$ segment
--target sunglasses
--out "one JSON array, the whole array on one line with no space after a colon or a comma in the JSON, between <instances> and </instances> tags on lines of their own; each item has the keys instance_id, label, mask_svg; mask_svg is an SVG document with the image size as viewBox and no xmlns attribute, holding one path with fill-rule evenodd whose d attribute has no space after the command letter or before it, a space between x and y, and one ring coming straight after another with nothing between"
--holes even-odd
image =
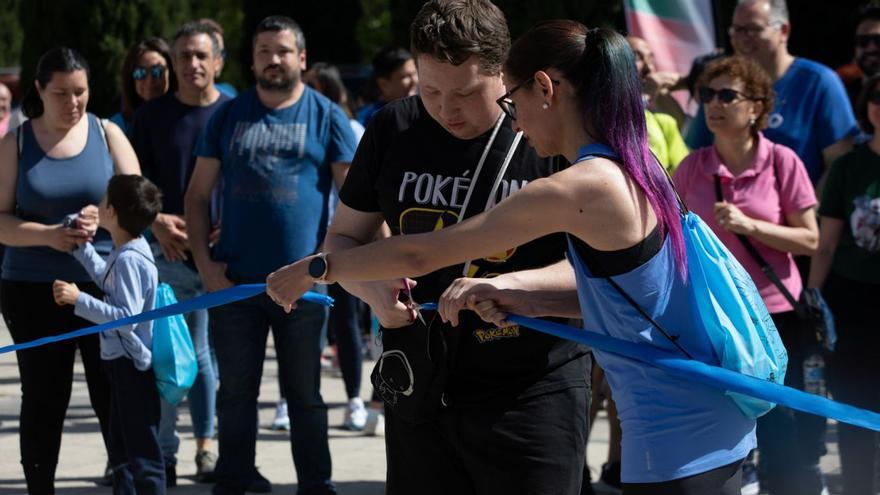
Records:
<instances>
[{"instance_id":1,"label":"sunglasses","mask_svg":"<svg viewBox=\"0 0 880 495\"><path fill-rule=\"evenodd\" d=\"M869 93L867 97L867 101L871 103L876 105L880 105L880 91L874 91L870 93Z\"/></svg>"},{"instance_id":2,"label":"sunglasses","mask_svg":"<svg viewBox=\"0 0 880 495\"><path fill-rule=\"evenodd\" d=\"M149 68L137 67L132 71L132 76L135 81L140 81L145 79L149 75L153 78L158 79L163 77L168 67L160 64L156 64Z\"/></svg>"},{"instance_id":3,"label":"sunglasses","mask_svg":"<svg viewBox=\"0 0 880 495\"><path fill-rule=\"evenodd\" d=\"M701 103L708 104L717 96L718 100L723 104L729 104L739 99L754 100L754 98L733 89L728 88L724 88L716 90L708 87L699 88L698 96Z\"/></svg>"},{"instance_id":4,"label":"sunglasses","mask_svg":"<svg viewBox=\"0 0 880 495\"><path fill-rule=\"evenodd\" d=\"M872 42L876 47L880 47L880 34L862 34L855 37L856 46L860 48L867 48Z\"/></svg>"},{"instance_id":5,"label":"sunglasses","mask_svg":"<svg viewBox=\"0 0 880 495\"><path fill-rule=\"evenodd\" d=\"M516 108L515 104L510 97L512 94L528 83L534 81L534 79L530 78L519 83L495 101L507 116L516 121ZM555 80L551 80L552 85L559 85L561 81Z\"/></svg>"},{"instance_id":6,"label":"sunglasses","mask_svg":"<svg viewBox=\"0 0 880 495\"><path fill-rule=\"evenodd\" d=\"M743 26L735 25L731 25L728 30L729 36L734 37L742 36L751 37L756 37L762 33L767 29L773 27L777 27L780 23L772 23L765 26L755 25L749 25Z\"/></svg>"}]
</instances>

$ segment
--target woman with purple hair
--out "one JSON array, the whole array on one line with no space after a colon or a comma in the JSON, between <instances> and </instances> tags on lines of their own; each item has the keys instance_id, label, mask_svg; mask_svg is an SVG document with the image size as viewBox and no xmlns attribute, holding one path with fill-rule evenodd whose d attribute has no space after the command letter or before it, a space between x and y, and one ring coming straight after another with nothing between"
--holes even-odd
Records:
<instances>
[{"instance_id":1,"label":"woman with purple hair","mask_svg":"<svg viewBox=\"0 0 880 495\"><path fill-rule=\"evenodd\" d=\"M586 330L675 352L678 345L701 362L719 364L706 333L691 324L685 283L687 264L679 205L669 180L647 147L643 105L633 55L624 37L608 29L588 29L578 22L561 20L540 23L512 45L503 71L508 92L497 101L541 156L564 155L573 165L547 178L534 181L487 212L436 232L393 237L354 249L314 255L280 269L268 277L268 295L287 310L315 283L379 280L430 273L441 268L505 251L551 233L566 232L569 238L569 260L543 269L502 275L489 280L458 279L440 301L439 315L457 325L459 310L466 306L502 329L508 312L531 316L559 316L584 319ZM605 352L594 351L612 387L623 428L622 482L624 494L735 494L740 490L740 464L755 444L755 421L745 417L724 393ZM680 334L674 343L663 338L617 290L625 291L655 322Z\"/></svg>"}]
</instances>

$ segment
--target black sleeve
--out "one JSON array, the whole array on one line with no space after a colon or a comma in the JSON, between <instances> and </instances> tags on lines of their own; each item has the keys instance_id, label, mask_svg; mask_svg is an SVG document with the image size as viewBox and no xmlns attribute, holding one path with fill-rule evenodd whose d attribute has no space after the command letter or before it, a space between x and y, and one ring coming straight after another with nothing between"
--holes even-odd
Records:
<instances>
[{"instance_id":1,"label":"black sleeve","mask_svg":"<svg viewBox=\"0 0 880 495\"><path fill-rule=\"evenodd\" d=\"M357 148L345 181L339 195L340 201L350 208L364 212L380 212L380 207L377 185L387 143L390 142L390 133L394 131L388 125L389 121L387 113L387 107L374 116L369 123L365 132Z\"/></svg>"}]
</instances>

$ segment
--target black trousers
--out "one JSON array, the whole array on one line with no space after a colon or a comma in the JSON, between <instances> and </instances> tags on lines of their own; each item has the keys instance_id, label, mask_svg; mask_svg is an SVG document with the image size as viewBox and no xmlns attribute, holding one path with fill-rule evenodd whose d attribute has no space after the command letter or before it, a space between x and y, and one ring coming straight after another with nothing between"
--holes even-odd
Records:
<instances>
[{"instance_id":1,"label":"black trousers","mask_svg":"<svg viewBox=\"0 0 880 495\"><path fill-rule=\"evenodd\" d=\"M576 387L502 404L489 404L478 407L454 407L443 409L436 420L420 424L409 423L394 415L393 409L386 409L387 495L444 495L448 494L465 495L578 495L582 481L588 423L590 388Z\"/></svg>"},{"instance_id":2,"label":"black trousers","mask_svg":"<svg viewBox=\"0 0 880 495\"><path fill-rule=\"evenodd\" d=\"M838 336L837 345L828 365L828 385L835 400L880 413L880 330L876 313L880 294L880 284L868 284L841 277L831 273L822 292L834 314ZM838 422L838 443L841 465L843 492L848 495L875 495L878 489L876 477L877 465L880 461L879 436L874 431Z\"/></svg>"},{"instance_id":3,"label":"black trousers","mask_svg":"<svg viewBox=\"0 0 880 495\"><path fill-rule=\"evenodd\" d=\"M801 412L778 404L776 407L757 421L757 436L759 453L759 469L762 474L761 485L772 495L818 495L823 491L824 483L819 463L820 458L826 453L825 436L827 420L823 417ZM805 327L794 311L771 314L788 354L788 366L785 378L785 385L800 390L804 389L803 363L806 358L816 350L815 338Z\"/></svg>"},{"instance_id":4,"label":"black trousers","mask_svg":"<svg viewBox=\"0 0 880 495\"><path fill-rule=\"evenodd\" d=\"M743 461L742 460L699 474L675 480L657 483L623 483L622 488L623 495L737 495L741 494L742 473L741 466Z\"/></svg>"},{"instance_id":5,"label":"black trousers","mask_svg":"<svg viewBox=\"0 0 880 495\"><path fill-rule=\"evenodd\" d=\"M114 472L114 495L164 495L166 491L164 462L158 439L158 427L160 419L160 404L158 391L152 369L141 371L136 368L130 359L122 357L103 362L111 384L110 444L109 456Z\"/></svg>"},{"instance_id":6,"label":"black trousers","mask_svg":"<svg viewBox=\"0 0 880 495\"><path fill-rule=\"evenodd\" d=\"M91 405L98 417L105 445L108 446L110 389L108 380L102 369L98 335L92 335L17 352L22 392L20 420L20 441L21 459L30 495L54 494L54 477L60 448L63 425L71 393L75 355L79 348L84 367ZM51 283L40 283L5 281L0 282L0 308L14 343L20 343L47 336L63 333L92 325L92 323L75 316L72 306L57 306L53 300ZM77 283L79 289L100 298L101 294L96 285L89 283Z\"/></svg>"}]
</instances>

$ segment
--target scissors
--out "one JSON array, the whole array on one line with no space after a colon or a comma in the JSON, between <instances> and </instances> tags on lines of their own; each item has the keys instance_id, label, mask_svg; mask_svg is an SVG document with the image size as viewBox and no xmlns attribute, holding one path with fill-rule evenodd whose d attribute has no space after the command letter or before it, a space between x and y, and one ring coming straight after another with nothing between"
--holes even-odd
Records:
<instances>
[{"instance_id":1,"label":"scissors","mask_svg":"<svg viewBox=\"0 0 880 495\"><path fill-rule=\"evenodd\" d=\"M424 318L421 313L422 305L415 302L412 296L410 284L406 278L404 278L405 291L407 299L406 304L409 309L415 311L416 316L423 325L428 326Z\"/></svg>"}]
</instances>

